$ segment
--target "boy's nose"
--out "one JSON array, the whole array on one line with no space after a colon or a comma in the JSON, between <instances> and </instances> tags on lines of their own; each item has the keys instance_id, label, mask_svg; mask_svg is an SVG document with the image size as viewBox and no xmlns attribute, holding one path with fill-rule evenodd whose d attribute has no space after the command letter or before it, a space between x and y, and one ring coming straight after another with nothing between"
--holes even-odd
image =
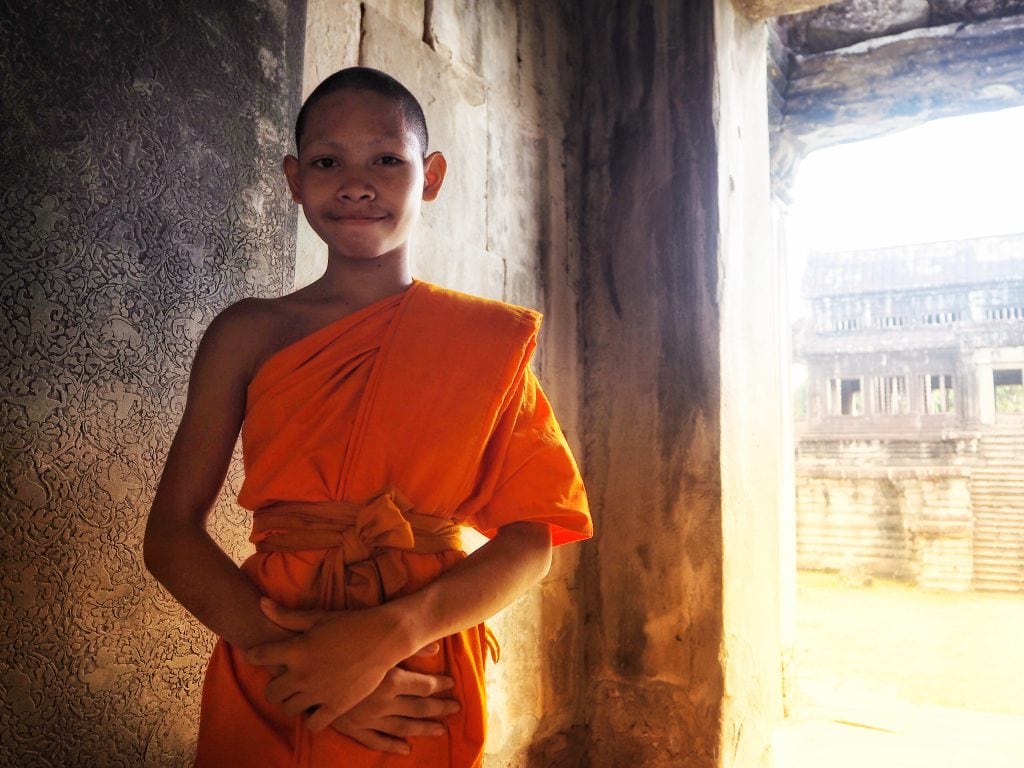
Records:
<instances>
[{"instance_id":1,"label":"boy's nose","mask_svg":"<svg viewBox=\"0 0 1024 768\"><path fill-rule=\"evenodd\" d=\"M354 201L372 200L375 196L375 192L371 184L370 185L366 179L355 177L344 179L338 189L338 196L343 199Z\"/></svg>"}]
</instances>

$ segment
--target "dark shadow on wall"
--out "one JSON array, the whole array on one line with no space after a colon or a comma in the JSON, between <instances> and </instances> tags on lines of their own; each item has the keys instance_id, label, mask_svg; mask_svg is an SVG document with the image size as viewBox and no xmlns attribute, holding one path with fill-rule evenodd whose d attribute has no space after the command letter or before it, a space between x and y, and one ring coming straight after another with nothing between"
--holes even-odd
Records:
<instances>
[{"instance_id":1,"label":"dark shadow on wall","mask_svg":"<svg viewBox=\"0 0 1024 768\"><path fill-rule=\"evenodd\" d=\"M527 752L524 768L585 768L589 765L588 754L590 739L589 729L585 726L579 725L532 743Z\"/></svg>"},{"instance_id":2,"label":"dark shadow on wall","mask_svg":"<svg viewBox=\"0 0 1024 768\"><path fill-rule=\"evenodd\" d=\"M595 541L583 553L588 675L588 765L707 766L715 763L720 738L722 609L721 471L719 463L718 167L714 111L715 6L712 1L620 0L583 15L580 114L575 136L581 155L580 201L581 305L584 351L584 471L596 523Z\"/></svg>"}]
</instances>

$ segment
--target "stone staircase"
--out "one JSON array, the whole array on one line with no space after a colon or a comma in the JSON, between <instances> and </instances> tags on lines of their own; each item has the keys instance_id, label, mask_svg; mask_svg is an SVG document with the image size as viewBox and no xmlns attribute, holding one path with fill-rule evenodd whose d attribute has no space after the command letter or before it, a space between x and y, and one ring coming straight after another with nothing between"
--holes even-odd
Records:
<instances>
[{"instance_id":1,"label":"stone staircase","mask_svg":"<svg viewBox=\"0 0 1024 768\"><path fill-rule=\"evenodd\" d=\"M974 515L973 553L973 585L975 589L997 591L1024 591L1024 429L1007 429L1002 431L987 433L981 439L977 464L972 473L971 487Z\"/></svg>"}]
</instances>

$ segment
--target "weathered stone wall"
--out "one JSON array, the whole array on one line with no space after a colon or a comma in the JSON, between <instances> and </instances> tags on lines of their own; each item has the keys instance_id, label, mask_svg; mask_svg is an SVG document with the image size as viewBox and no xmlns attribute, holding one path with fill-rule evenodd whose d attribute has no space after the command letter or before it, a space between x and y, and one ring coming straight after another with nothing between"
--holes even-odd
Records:
<instances>
[{"instance_id":1,"label":"weathered stone wall","mask_svg":"<svg viewBox=\"0 0 1024 768\"><path fill-rule=\"evenodd\" d=\"M585 85L583 98L584 202L581 224L585 342L585 464L598 522L597 546L587 551L588 663L594 682L589 718L592 766L712 766L718 749L723 682L718 657L722 637L720 479L718 419L717 190L712 116L713 40L711 3L615 2L586 18L583 28Z\"/></svg>"},{"instance_id":2,"label":"weathered stone wall","mask_svg":"<svg viewBox=\"0 0 1024 768\"><path fill-rule=\"evenodd\" d=\"M718 749L723 681L718 659L722 637L720 479L718 419L717 174L712 113L714 56L712 3L609 2L585 15L581 29L583 85L578 138L582 153L580 238L583 264L582 314L585 331L585 468L597 520L596 544L585 552L588 662L593 687L588 715L591 766L712 766Z\"/></svg>"},{"instance_id":3,"label":"weathered stone wall","mask_svg":"<svg viewBox=\"0 0 1024 768\"><path fill-rule=\"evenodd\" d=\"M572 444L579 446L580 367L575 292L575 262L568 258L575 234L567 219L565 127L569 122L570 96L577 70L569 61L576 19L571 3L516 2L480 3L467 0L337 2L333 0L310 0L307 12L304 93L340 67L360 64L379 68L397 77L419 97L427 116L432 150L442 150L450 166L441 198L426 205L415 241L414 274L422 279L535 308L546 314L535 367ZM491 667L488 690L490 703L488 766L521 765L523 760L546 766L575 750L583 688L582 612L576 573L581 547L558 550L550 577L492 622L503 646L503 662ZM300 219L296 280L301 285L315 278L325 265L326 252Z\"/></svg>"},{"instance_id":4,"label":"weathered stone wall","mask_svg":"<svg viewBox=\"0 0 1024 768\"><path fill-rule=\"evenodd\" d=\"M923 434L917 439L861 439L817 437L800 441L796 468L798 565L801 569L837 571L862 577L876 576L906 580L926 588L960 591L970 589L1024 591L1024 442L1019 427L987 428L940 438Z\"/></svg>"},{"instance_id":5,"label":"weathered stone wall","mask_svg":"<svg viewBox=\"0 0 1024 768\"><path fill-rule=\"evenodd\" d=\"M141 537L157 477L183 406L190 360L203 329L217 311L242 296L280 294L292 281L293 214L278 176L278 162L286 148L301 62L301 3L213 1L200 4L113 0L84 3L54 1L2 4L0 159L2 258L0 262L0 390L2 394L0 570L0 764L7 766L184 765L192 749L203 667L212 639L149 579L142 564ZM227 501L216 512L218 535L234 553L246 545L243 519ZM228 483L237 484L237 464Z\"/></svg>"},{"instance_id":6,"label":"weathered stone wall","mask_svg":"<svg viewBox=\"0 0 1024 768\"><path fill-rule=\"evenodd\" d=\"M835 571L857 577L879 577L906 580L924 587L959 591L971 588L973 567L972 555L973 521L970 471L942 465L926 468L894 470L884 466L888 453L882 450L875 457L875 469L816 469L800 468L797 483L797 515L798 565L801 569Z\"/></svg>"},{"instance_id":7,"label":"weathered stone wall","mask_svg":"<svg viewBox=\"0 0 1024 768\"><path fill-rule=\"evenodd\" d=\"M797 483L797 520L798 566L805 570L829 570L890 578L905 578L910 576L910 541L900 513L900 490L893 480L883 474L843 471L838 469L832 472L807 470L799 471Z\"/></svg>"},{"instance_id":8,"label":"weathered stone wall","mask_svg":"<svg viewBox=\"0 0 1024 768\"><path fill-rule=\"evenodd\" d=\"M923 435L916 439L849 439L817 437L800 441L797 451L797 511L798 566L803 569L822 570L909 580L925 586L962 589L971 585L972 473L982 462L977 437L962 433L955 437L941 438Z\"/></svg>"},{"instance_id":9,"label":"weathered stone wall","mask_svg":"<svg viewBox=\"0 0 1024 768\"><path fill-rule=\"evenodd\" d=\"M596 545L585 551L588 671L591 676L588 765L598 766L757 766L770 764L770 730L781 709L778 596L778 510L781 445L779 349L782 343L778 266L770 257L765 30L738 17L728 2L619 1L586 13L581 29L584 80L577 133L582 160L580 228L584 357L585 469L597 521Z\"/></svg>"}]
</instances>

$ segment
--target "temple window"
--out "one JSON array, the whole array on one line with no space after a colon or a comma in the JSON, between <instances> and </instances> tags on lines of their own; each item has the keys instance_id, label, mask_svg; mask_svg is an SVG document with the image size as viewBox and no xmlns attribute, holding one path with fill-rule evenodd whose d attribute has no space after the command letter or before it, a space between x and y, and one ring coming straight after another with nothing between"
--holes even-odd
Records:
<instances>
[{"instance_id":1,"label":"temple window","mask_svg":"<svg viewBox=\"0 0 1024 768\"><path fill-rule=\"evenodd\" d=\"M927 313L922 319L923 325L945 325L960 321L962 313L958 310L945 310Z\"/></svg>"},{"instance_id":2,"label":"temple window","mask_svg":"<svg viewBox=\"0 0 1024 768\"><path fill-rule=\"evenodd\" d=\"M993 381L995 392L995 410L999 413L1024 413L1024 376L1021 369L993 370Z\"/></svg>"},{"instance_id":3,"label":"temple window","mask_svg":"<svg viewBox=\"0 0 1024 768\"><path fill-rule=\"evenodd\" d=\"M828 396L827 403L829 416L863 416L863 403L861 389L861 380L857 378L829 378L828 383Z\"/></svg>"},{"instance_id":4,"label":"temple window","mask_svg":"<svg viewBox=\"0 0 1024 768\"><path fill-rule=\"evenodd\" d=\"M874 325L877 328L893 328L908 326L908 318L904 316L891 315L887 315L875 318Z\"/></svg>"},{"instance_id":5,"label":"temple window","mask_svg":"<svg viewBox=\"0 0 1024 768\"><path fill-rule=\"evenodd\" d=\"M849 317L842 317L833 320L832 323L831 330L838 332L857 330L861 324L857 318Z\"/></svg>"},{"instance_id":6,"label":"temple window","mask_svg":"<svg viewBox=\"0 0 1024 768\"><path fill-rule=\"evenodd\" d=\"M1020 320L1024 319L1024 306L1005 306L1001 307L991 307L986 309L986 318L989 320Z\"/></svg>"},{"instance_id":7,"label":"temple window","mask_svg":"<svg viewBox=\"0 0 1024 768\"><path fill-rule=\"evenodd\" d=\"M909 399L907 395L907 382L905 376L880 376L873 379L874 411L879 414L896 415L909 413Z\"/></svg>"},{"instance_id":8,"label":"temple window","mask_svg":"<svg viewBox=\"0 0 1024 768\"><path fill-rule=\"evenodd\" d=\"M922 376L922 380L925 408L926 414L945 414L955 412L955 391L953 387L953 378L951 374L934 374Z\"/></svg>"}]
</instances>

